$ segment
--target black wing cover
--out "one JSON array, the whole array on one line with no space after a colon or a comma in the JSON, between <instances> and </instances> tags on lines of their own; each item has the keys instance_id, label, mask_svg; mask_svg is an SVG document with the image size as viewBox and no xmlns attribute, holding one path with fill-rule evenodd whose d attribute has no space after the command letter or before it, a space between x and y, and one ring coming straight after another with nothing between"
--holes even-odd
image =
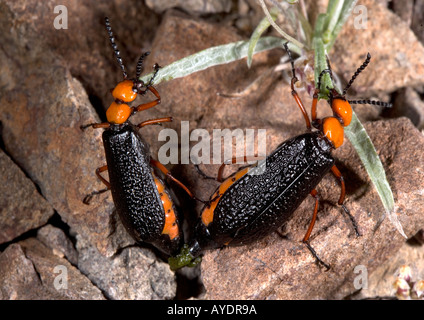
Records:
<instances>
[{"instance_id":1,"label":"black wing cover","mask_svg":"<svg viewBox=\"0 0 424 320\"><path fill-rule=\"evenodd\" d=\"M330 154L330 149L316 133L307 133L288 140L283 143L267 157L265 162L261 163L233 184L225 193L220 200L214 212L214 218L212 222L207 228L203 227L207 237L219 247L230 241L230 245L243 245L254 241L274 231L283 225L291 216L301 203L317 185L334 164L334 160ZM262 171L262 174L255 174Z\"/></svg>"},{"instance_id":2,"label":"black wing cover","mask_svg":"<svg viewBox=\"0 0 424 320\"><path fill-rule=\"evenodd\" d=\"M103 134L103 139L108 169L112 195L116 209L124 225L133 238L139 242L144 242L151 243L162 251L168 254L173 254L178 250L183 239L182 233L176 238L170 240L169 236L162 234L165 221L165 215L161 200L155 184L150 163L150 156L149 147L133 125L127 124L119 130L106 130Z\"/></svg>"}]
</instances>

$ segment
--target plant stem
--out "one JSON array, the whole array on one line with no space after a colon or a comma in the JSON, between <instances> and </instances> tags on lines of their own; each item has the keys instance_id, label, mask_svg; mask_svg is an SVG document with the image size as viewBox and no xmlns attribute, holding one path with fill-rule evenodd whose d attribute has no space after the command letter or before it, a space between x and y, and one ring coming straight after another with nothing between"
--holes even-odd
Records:
<instances>
[{"instance_id":1,"label":"plant stem","mask_svg":"<svg viewBox=\"0 0 424 320\"><path fill-rule=\"evenodd\" d=\"M267 8L265 3L264 0L259 0L259 2L266 16L270 23L276 30L276 31L286 39L301 49L304 48L304 45L286 33L276 24L272 18L270 13Z\"/></svg>"}]
</instances>

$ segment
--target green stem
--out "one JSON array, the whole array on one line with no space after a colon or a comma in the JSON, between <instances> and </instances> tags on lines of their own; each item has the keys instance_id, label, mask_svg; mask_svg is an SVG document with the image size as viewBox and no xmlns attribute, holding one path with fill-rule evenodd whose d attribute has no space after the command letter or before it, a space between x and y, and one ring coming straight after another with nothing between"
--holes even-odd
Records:
<instances>
[{"instance_id":1,"label":"green stem","mask_svg":"<svg viewBox=\"0 0 424 320\"><path fill-rule=\"evenodd\" d=\"M286 33L274 22L264 2L264 0L259 0L259 2L263 10L271 25L275 28L277 32L281 35L287 40L297 46L298 48L303 49L304 47L304 45Z\"/></svg>"}]
</instances>

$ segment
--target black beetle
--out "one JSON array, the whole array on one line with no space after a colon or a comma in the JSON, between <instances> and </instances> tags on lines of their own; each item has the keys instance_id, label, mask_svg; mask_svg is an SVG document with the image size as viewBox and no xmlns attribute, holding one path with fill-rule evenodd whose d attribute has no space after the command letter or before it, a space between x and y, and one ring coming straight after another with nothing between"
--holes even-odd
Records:
<instances>
[{"instance_id":1,"label":"black beetle","mask_svg":"<svg viewBox=\"0 0 424 320\"><path fill-rule=\"evenodd\" d=\"M102 136L105 150L107 165L96 169L96 175L108 188L99 191L95 191L85 197L83 202L88 204L94 195L110 190L119 216L127 230L136 241L149 243L169 255L177 253L183 241L183 233L173 201L162 180L155 174L153 166L159 168L164 174L182 187L191 196L195 198L185 186L171 175L167 169L157 161L151 158L149 147L138 131L138 129L146 125L172 121L171 117L148 120L141 123L136 126L127 121L134 113L156 106L161 102L159 93L151 84L160 67L155 63L155 73L148 83L139 80L141 73L143 60L149 53L143 54L138 61L135 79L127 79L127 74L114 38L108 18L105 18L106 28L119 65L122 70L124 78L111 92L115 100L106 112L107 122L90 124L80 127L84 129L89 127L98 128L106 128ZM144 95L148 90L156 96L156 100L131 108L127 103L134 101L138 94ZM110 182L101 176L101 172L108 171Z\"/></svg>"},{"instance_id":2,"label":"black beetle","mask_svg":"<svg viewBox=\"0 0 424 320\"><path fill-rule=\"evenodd\" d=\"M318 87L315 91L312 106L311 121L293 85L298 81L295 74L294 63L286 44L285 49L291 60L293 77L291 83L292 94L304 117L308 132L290 139L279 145L264 161L253 167L243 168L223 181L222 174L223 164L220 169L217 180L222 183L211 197L210 202L203 209L194 231L194 235L189 245L185 245L177 256L168 258L171 269L177 269L183 266L195 266L200 260L200 254L207 249L219 248L229 245L245 245L253 242L280 228L288 220L306 197L310 194L315 198L315 205L312 219L303 241L319 263L329 270L330 266L321 260L309 243L309 239L316 220L319 204L319 197L315 188L326 174L330 171L337 177L341 184L341 194L338 202L351 219L357 236L359 236L358 228L353 217L344 205L345 186L343 177L335 165L335 161L331 154L332 150L343 144L343 126L347 126L350 122L352 114L350 103L368 103L389 106L389 104L366 100L346 100L344 95L356 77L369 63L370 55L356 72L340 96L335 89L330 90L328 101L333 110L333 116L322 119L317 118L316 111L321 78L325 72L332 76L330 65L320 74ZM209 178L198 169L204 177ZM318 130L313 131L312 127Z\"/></svg>"}]
</instances>

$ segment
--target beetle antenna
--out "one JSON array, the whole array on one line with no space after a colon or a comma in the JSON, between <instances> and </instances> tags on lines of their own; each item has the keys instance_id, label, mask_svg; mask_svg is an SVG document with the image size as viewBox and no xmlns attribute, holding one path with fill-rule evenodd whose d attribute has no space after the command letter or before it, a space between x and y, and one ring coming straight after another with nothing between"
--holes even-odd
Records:
<instances>
[{"instance_id":1,"label":"beetle antenna","mask_svg":"<svg viewBox=\"0 0 424 320\"><path fill-rule=\"evenodd\" d=\"M345 95L347 91L353 83L357 76L366 68L370 61L371 57L370 53L368 53L366 59L362 65L358 68L345 88L344 89L342 94L343 96Z\"/></svg>"},{"instance_id":2,"label":"beetle antenna","mask_svg":"<svg viewBox=\"0 0 424 320\"><path fill-rule=\"evenodd\" d=\"M152 86L153 82L153 81L155 78L158 72L161 67L159 64L155 63L153 67L154 68L154 72L153 75L149 81L146 87L148 87Z\"/></svg>"},{"instance_id":3,"label":"beetle antenna","mask_svg":"<svg viewBox=\"0 0 424 320\"><path fill-rule=\"evenodd\" d=\"M326 60L328 68L327 69L323 69L320 74L318 78L318 85L317 87L320 91L321 85L322 76L326 73L329 74L330 78L332 82L332 84L334 89L334 82L333 75L329 59L327 55L326 56ZM326 88L329 90L332 88Z\"/></svg>"},{"instance_id":4,"label":"beetle antenna","mask_svg":"<svg viewBox=\"0 0 424 320\"><path fill-rule=\"evenodd\" d=\"M291 52L288 47L288 42L285 42L283 45L286 51L291 63L292 73L293 78L297 79L295 75L294 61L292 57Z\"/></svg>"},{"instance_id":5,"label":"beetle antenna","mask_svg":"<svg viewBox=\"0 0 424 320\"><path fill-rule=\"evenodd\" d=\"M143 62L146 57L151 53L149 52L144 52L140 57L137 63L136 70L136 79L138 79L141 75Z\"/></svg>"},{"instance_id":6,"label":"beetle antenna","mask_svg":"<svg viewBox=\"0 0 424 320\"><path fill-rule=\"evenodd\" d=\"M118 63L122 71L124 79L128 78L127 77L127 74L122 59L120 55L120 51L118 49L112 30L108 17L105 17L105 23L106 29L108 33L111 45L113 49Z\"/></svg>"},{"instance_id":7,"label":"beetle antenna","mask_svg":"<svg viewBox=\"0 0 424 320\"><path fill-rule=\"evenodd\" d=\"M149 87L152 87L153 83L153 81L155 78L158 72L161 67L156 63L155 62L154 67L153 65L154 71L153 76L152 76L147 84L143 83L144 82L140 80L139 83L145 88L144 90L139 92L139 94L144 95L149 89ZM138 81L138 78L137 79Z\"/></svg>"},{"instance_id":8,"label":"beetle antenna","mask_svg":"<svg viewBox=\"0 0 424 320\"><path fill-rule=\"evenodd\" d=\"M390 103L373 100L349 100L347 101L351 104L368 104L382 106L387 108L391 108L392 106L392 104Z\"/></svg>"}]
</instances>

